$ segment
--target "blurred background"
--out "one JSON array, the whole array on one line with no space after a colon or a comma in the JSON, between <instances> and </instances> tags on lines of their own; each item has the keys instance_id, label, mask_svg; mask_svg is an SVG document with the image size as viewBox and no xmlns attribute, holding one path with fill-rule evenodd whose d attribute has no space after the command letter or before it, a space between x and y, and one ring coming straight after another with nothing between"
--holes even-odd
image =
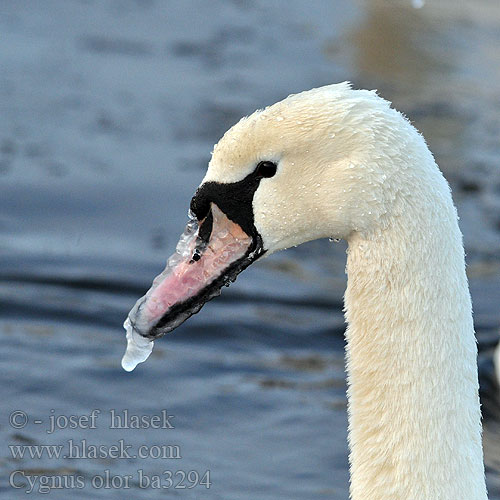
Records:
<instances>
[{"instance_id":1,"label":"blurred background","mask_svg":"<svg viewBox=\"0 0 500 500\"><path fill-rule=\"evenodd\" d=\"M163 267L185 225L189 200L204 174L214 142L241 117L298 91L350 79L355 87L375 88L422 131L454 192L464 234L479 343L488 483L491 499L500 499L497 387L491 382L491 352L498 339L500 316L500 6L497 0L458 1L454 0L290 1L238 0L186 1L136 0L5 0L0 3L0 266L1 415L0 496L11 499L23 496L32 486L18 474L15 489L8 482L14 469L38 477L82 476L85 488L52 489L50 498L145 498L170 497L217 499L348 499L348 480L342 298L345 286L345 244L319 240L261 261L247 270L231 288L172 334L157 342L152 358L129 375L119 367L126 341L121 325L131 307ZM15 456L8 445L67 445L70 439L110 447L122 439L128 446L178 445L182 459L35 458ZM141 488L138 470L150 475L181 471L210 472L211 487ZM151 416L168 409L176 429L109 429L109 409ZM50 415L88 415L94 408L102 411L96 429L63 428L47 434ZM107 488L91 481L106 472L113 477L132 476L127 489L117 480ZM16 429L8 421L12 411L25 411L28 424ZM35 484L32 495L42 494Z\"/></svg>"}]
</instances>

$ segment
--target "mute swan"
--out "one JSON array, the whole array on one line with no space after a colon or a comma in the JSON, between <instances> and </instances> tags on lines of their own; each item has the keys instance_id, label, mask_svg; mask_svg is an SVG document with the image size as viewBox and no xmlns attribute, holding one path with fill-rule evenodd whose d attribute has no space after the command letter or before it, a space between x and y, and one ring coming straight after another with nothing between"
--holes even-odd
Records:
<instances>
[{"instance_id":1,"label":"mute swan","mask_svg":"<svg viewBox=\"0 0 500 500\"><path fill-rule=\"evenodd\" d=\"M193 218L163 273L154 282L148 294L137 302L124 325L127 330L128 349L121 364L129 371L150 354L154 340L178 326L257 258L319 237L345 238L349 245L347 262L348 282L345 297L346 320L351 496L352 500L486 500L475 340L462 241L450 190L419 132L399 113L373 91L354 90L346 83L315 89L295 95L246 117L230 129L215 147L207 172L191 203Z\"/></svg>"}]
</instances>

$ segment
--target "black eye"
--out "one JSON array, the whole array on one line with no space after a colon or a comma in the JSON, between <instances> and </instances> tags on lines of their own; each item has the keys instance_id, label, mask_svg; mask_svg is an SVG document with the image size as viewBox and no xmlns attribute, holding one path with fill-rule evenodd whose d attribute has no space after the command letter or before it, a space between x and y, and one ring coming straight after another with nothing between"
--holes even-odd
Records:
<instances>
[{"instance_id":1,"label":"black eye","mask_svg":"<svg viewBox=\"0 0 500 500\"><path fill-rule=\"evenodd\" d=\"M268 161L262 161L257 165L256 170L256 174L263 177L267 178L271 177L275 175L277 170L277 166L274 162Z\"/></svg>"}]
</instances>

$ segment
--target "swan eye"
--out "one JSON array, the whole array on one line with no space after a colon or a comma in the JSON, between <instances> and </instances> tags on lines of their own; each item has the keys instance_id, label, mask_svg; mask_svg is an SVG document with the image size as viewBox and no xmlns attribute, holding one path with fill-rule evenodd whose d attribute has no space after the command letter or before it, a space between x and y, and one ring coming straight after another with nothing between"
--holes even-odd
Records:
<instances>
[{"instance_id":1,"label":"swan eye","mask_svg":"<svg viewBox=\"0 0 500 500\"><path fill-rule=\"evenodd\" d=\"M261 161L257 166L255 171L257 175L265 178L269 178L275 175L275 174L277 170L277 166L274 162L268 161Z\"/></svg>"}]
</instances>

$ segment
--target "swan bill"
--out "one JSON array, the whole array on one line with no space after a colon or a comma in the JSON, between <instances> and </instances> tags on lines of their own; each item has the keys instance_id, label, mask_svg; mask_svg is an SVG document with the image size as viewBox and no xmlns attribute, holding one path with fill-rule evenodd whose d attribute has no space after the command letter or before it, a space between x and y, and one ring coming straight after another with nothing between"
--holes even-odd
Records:
<instances>
[{"instance_id":1,"label":"swan bill","mask_svg":"<svg viewBox=\"0 0 500 500\"><path fill-rule=\"evenodd\" d=\"M236 279L237 275L266 252L262 239L255 227L252 203L254 194L263 176L258 169L240 181L232 183L206 182L200 186L191 201L190 210L191 219L180 239L175 252L168 260L166 268L153 282L152 286L145 296L138 300L124 323L127 341L127 347L121 366L128 371L133 370L137 364L145 361L152 351L154 340L175 329L191 316L199 311L205 303L220 294L222 286L227 286Z\"/></svg>"},{"instance_id":2,"label":"swan bill","mask_svg":"<svg viewBox=\"0 0 500 500\"><path fill-rule=\"evenodd\" d=\"M254 230L252 235L248 235L238 223L234 222L212 202L204 218L199 222L194 217L188 224L177 245L176 252L168 260L166 268L153 282L152 286L145 296L139 299L129 314L125 327L127 331L127 338L135 336L138 344L143 344L145 339L152 341L175 329L192 315L198 312L205 303L221 293L221 288L235 280L238 274L264 253L261 237ZM137 334L143 339L138 339Z\"/></svg>"}]
</instances>

